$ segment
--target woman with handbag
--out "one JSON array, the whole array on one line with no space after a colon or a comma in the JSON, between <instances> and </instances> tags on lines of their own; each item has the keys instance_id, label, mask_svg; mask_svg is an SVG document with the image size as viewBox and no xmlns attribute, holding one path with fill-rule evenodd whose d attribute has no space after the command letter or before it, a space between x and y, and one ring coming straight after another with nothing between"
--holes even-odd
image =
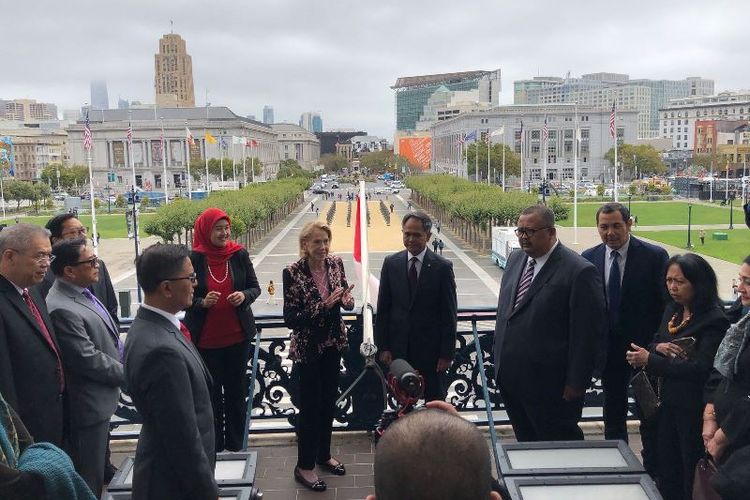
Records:
<instances>
[{"instance_id":1,"label":"woman with handbag","mask_svg":"<svg viewBox=\"0 0 750 500\"><path fill-rule=\"evenodd\" d=\"M721 308L717 290L717 278L712 268L703 258L695 254L674 255L667 263L666 285L673 302L666 307L660 328L648 349L632 344L626 355L627 361L636 368L645 367L649 375L658 377L659 396L661 403L657 416L657 483L664 500L690 500L695 467L703 452L701 436L703 407L703 387L709 375L717 349L729 324Z\"/></svg>"},{"instance_id":2,"label":"woman with handbag","mask_svg":"<svg viewBox=\"0 0 750 500\"><path fill-rule=\"evenodd\" d=\"M707 403L703 413L703 439L705 448L718 465L718 470L711 483L725 500L740 499L749 497L750 479L750 348L750 314L746 314L735 324L730 327L720 345L714 361L714 370L706 385ZM737 292L744 308L750 306L750 255L744 259L739 271Z\"/></svg>"},{"instance_id":3,"label":"woman with handbag","mask_svg":"<svg viewBox=\"0 0 750 500\"><path fill-rule=\"evenodd\" d=\"M300 259L283 270L284 318L285 324L291 331L291 343L289 357L295 364L300 376L300 399L297 420L298 457L294 473L295 479L306 487L314 491L324 491L328 485L320 479L314 469L316 463L324 470L335 475L344 475L346 471L342 463L330 455L330 448L335 402L338 392L341 352L348 344L346 332L340 309L352 310L355 303L351 294L352 286L347 284L342 261L339 257L328 254L332 236L330 228L320 221L306 223L299 235Z\"/></svg>"}]
</instances>

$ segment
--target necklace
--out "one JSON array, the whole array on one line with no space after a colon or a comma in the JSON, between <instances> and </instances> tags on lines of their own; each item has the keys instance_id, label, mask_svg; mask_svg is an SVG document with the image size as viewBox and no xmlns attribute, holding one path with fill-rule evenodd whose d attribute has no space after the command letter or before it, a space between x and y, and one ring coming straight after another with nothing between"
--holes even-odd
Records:
<instances>
[{"instance_id":1,"label":"necklace","mask_svg":"<svg viewBox=\"0 0 750 500\"><path fill-rule=\"evenodd\" d=\"M207 265L208 270L209 274L214 281L218 284L222 284L227 279L229 274L229 271L228 260L225 264L225 275L222 280L217 279L211 270L211 266Z\"/></svg>"},{"instance_id":2,"label":"necklace","mask_svg":"<svg viewBox=\"0 0 750 500\"><path fill-rule=\"evenodd\" d=\"M687 326L691 319L693 315L687 315L679 325L675 326L677 319L678 315L676 312L671 319L668 324L668 330L670 334L675 335Z\"/></svg>"}]
</instances>

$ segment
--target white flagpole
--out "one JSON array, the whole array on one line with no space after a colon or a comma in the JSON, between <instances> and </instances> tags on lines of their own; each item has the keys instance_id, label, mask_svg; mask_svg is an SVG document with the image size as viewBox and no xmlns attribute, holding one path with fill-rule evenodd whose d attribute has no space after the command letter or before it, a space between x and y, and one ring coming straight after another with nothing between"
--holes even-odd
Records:
<instances>
[{"instance_id":1,"label":"white flagpole","mask_svg":"<svg viewBox=\"0 0 750 500\"><path fill-rule=\"evenodd\" d=\"M576 104L575 113L575 122L574 145L574 198L573 214L574 234L574 245L578 245L578 152L580 137L580 133L578 121L577 106Z\"/></svg>"},{"instance_id":2,"label":"white flagpole","mask_svg":"<svg viewBox=\"0 0 750 500\"><path fill-rule=\"evenodd\" d=\"M506 177L505 168L505 157L506 139L505 130L503 126L503 138L502 161L502 188L504 193L506 189L505 181Z\"/></svg>"},{"instance_id":3,"label":"white flagpole","mask_svg":"<svg viewBox=\"0 0 750 500\"><path fill-rule=\"evenodd\" d=\"M133 215L134 237L134 242L136 250L136 256L138 256L140 245L138 234L140 226L137 222L137 207L135 195L137 186L135 168L133 158L132 144L128 144L129 154L129 159L131 167L132 179ZM128 110L129 118L129 127L131 131L131 143L132 141L132 110ZM140 294L140 287L138 287L138 293L139 303L141 299ZM162 155L166 155L166 152L162 150ZM156 108L155 113L156 115Z\"/></svg>"},{"instance_id":4,"label":"white flagpole","mask_svg":"<svg viewBox=\"0 0 750 500\"><path fill-rule=\"evenodd\" d=\"M186 133L185 142L185 158L187 169L188 198L192 201L192 182L190 168L190 160L189 141L187 135L188 126L187 128L188 123L186 119L185 124Z\"/></svg>"},{"instance_id":5,"label":"white flagpole","mask_svg":"<svg viewBox=\"0 0 750 500\"><path fill-rule=\"evenodd\" d=\"M617 129L617 114L616 107L613 103L614 125L614 188L614 201L618 203L618 152Z\"/></svg>"},{"instance_id":6,"label":"white flagpole","mask_svg":"<svg viewBox=\"0 0 750 500\"><path fill-rule=\"evenodd\" d=\"M359 208L360 230L361 263L362 275L363 330L363 343L373 344L373 322L369 284L370 271L369 270L369 257L367 232L368 228L367 221L367 203L365 185L365 181L360 181L359 190Z\"/></svg>"},{"instance_id":7,"label":"white flagpole","mask_svg":"<svg viewBox=\"0 0 750 500\"><path fill-rule=\"evenodd\" d=\"M490 156L491 138L490 131L488 128L487 135L487 152L488 156L487 161L487 184L490 185L490 179L491 175L490 168Z\"/></svg>"},{"instance_id":8,"label":"white flagpole","mask_svg":"<svg viewBox=\"0 0 750 500\"><path fill-rule=\"evenodd\" d=\"M480 138L479 136L479 132L477 128L475 131L475 176L476 182L479 182L480 180L478 168L479 140Z\"/></svg>"},{"instance_id":9,"label":"white flagpole","mask_svg":"<svg viewBox=\"0 0 750 500\"><path fill-rule=\"evenodd\" d=\"M94 185L92 161L91 148L87 152L87 159L89 179L90 187L89 191L90 195L90 203L92 226L92 240L94 252L98 256L97 228L94 197ZM132 150L131 152L131 163L132 161Z\"/></svg>"},{"instance_id":10,"label":"white flagpole","mask_svg":"<svg viewBox=\"0 0 750 500\"><path fill-rule=\"evenodd\" d=\"M523 180L523 170L524 148L524 136L523 123L521 120L520 141L520 191L522 192L524 191Z\"/></svg>"},{"instance_id":11,"label":"white flagpole","mask_svg":"<svg viewBox=\"0 0 750 500\"><path fill-rule=\"evenodd\" d=\"M547 123L547 117L545 113L545 121L544 126L547 131L545 135L542 139L543 164L542 183L542 191L543 189L542 198L544 200L546 200L546 190L547 170L548 148L548 141L549 127Z\"/></svg>"},{"instance_id":12,"label":"white flagpole","mask_svg":"<svg viewBox=\"0 0 750 500\"><path fill-rule=\"evenodd\" d=\"M208 156L207 148L208 150L207 129L209 109L208 96L208 91L206 88L206 126L204 126L204 139L203 143L204 147L205 169L205 186L206 194L210 193L209 175Z\"/></svg>"},{"instance_id":13,"label":"white flagpole","mask_svg":"<svg viewBox=\"0 0 750 500\"><path fill-rule=\"evenodd\" d=\"M165 204L169 204L168 191L168 175L166 159L165 142L165 133L164 128L163 117L160 117L161 123L161 132L162 140L160 145L162 151L161 151L163 167L163 184L165 196Z\"/></svg>"},{"instance_id":14,"label":"white flagpole","mask_svg":"<svg viewBox=\"0 0 750 500\"><path fill-rule=\"evenodd\" d=\"M232 136L232 150L231 148L232 156L232 162L233 178L233 182L234 188L236 191L237 187L236 171L235 156L235 136Z\"/></svg>"},{"instance_id":15,"label":"white flagpole","mask_svg":"<svg viewBox=\"0 0 750 500\"><path fill-rule=\"evenodd\" d=\"M252 142L251 145L251 182L254 183L254 157L255 157L253 153ZM257 153L257 145L256 147L256 155Z\"/></svg>"},{"instance_id":16,"label":"white flagpole","mask_svg":"<svg viewBox=\"0 0 750 500\"><path fill-rule=\"evenodd\" d=\"M247 185L246 161L247 151L247 147L246 138L243 144L242 148L243 160L243 186Z\"/></svg>"},{"instance_id":17,"label":"white flagpole","mask_svg":"<svg viewBox=\"0 0 750 500\"><path fill-rule=\"evenodd\" d=\"M3 179L4 175L3 168L0 164L0 202L2 202L2 207L3 219L7 218L6 217L6 211L4 193Z\"/></svg>"}]
</instances>

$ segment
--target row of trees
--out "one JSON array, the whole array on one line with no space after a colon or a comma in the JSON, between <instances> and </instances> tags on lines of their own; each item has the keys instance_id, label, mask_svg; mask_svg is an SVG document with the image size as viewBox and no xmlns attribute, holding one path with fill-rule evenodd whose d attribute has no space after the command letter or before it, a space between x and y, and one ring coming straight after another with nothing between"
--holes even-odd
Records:
<instances>
[{"instance_id":1,"label":"row of trees","mask_svg":"<svg viewBox=\"0 0 750 500\"><path fill-rule=\"evenodd\" d=\"M515 153L510 146L501 144L494 144L489 148L485 143L475 142L466 146L465 153L468 175L471 176L475 175L478 167L480 176L486 178L487 172L487 159L489 150L490 169L494 171L494 176L497 180L502 176L503 156L503 149L505 149L505 170L506 176L520 176L520 155Z\"/></svg>"},{"instance_id":2,"label":"row of trees","mask_svg":"<svg viewBox=\"0 0 750 500\"><path fill-rule=\"evenodd\" d=\"M662 160L659 152L652 145L639 145L623 144L618 147L618 162L621 166L624 177L631 179L645 175L647 176L664 174L668 168ZM603 158L609 161L610 165L614 165L614 148L610 148Z\"/></svg>"},{"instance_id":3,"label":"row of trees","mask_svg":"<svg viewBox=\"0 0 750 500\"><path fill-rule=\"evenodd\" d=\"M393 151L375 151L377 152L364 153L360 155L359 160L360 169L365 170L372 175L377 175L389 172L392 173L410 170L417 167L409 161L406 157L394 154ZM337 173L349 168L349 162L345 157L334 154L326 154L321 156L320 163L327 172Z\"/></svg>"},{"instance_id":4,"label":"row of trees","mask_svg":"<svg viewBox=\"0 0 750 500\"><path fill-rule=\"evenodd\" d=\"M181 239L182 234L190 232L198 215L208 207L219 207L228 213L232 221L233 233L239 235L262 225L273 215L282 208L287 208L299 198L305 189L309 188L310 182L307 178L291 177L283 179L259 184L252 184L238 191L214 191L206 200L192 201L180 199L159 208L155 215L143 226L146 234L160 236L164 242L172 242Z\"/></svg>"},{"instance_id":5,"label":"row of trees","mask_svg":"<svg viewBox=\"0 0 750 500\"><path fill-rule=\"evenodd\" d=\"M33 204L36 211L38 211L42 203L46 206L51 200L51 189L48 184L42 183L33 183L29 181L25 181L14 179L5 179L3 183L3 193L6 200L17 203L17 210L20 209L20 206L23 201L28 201Z\"/></svg>"},{"instance_id":6,"label":"row of trees","mask_svg":"<svg viewBox=\"0 0 750 500\"><path fill-rule=\"evenodd\" d=\"M238 176L243 175L243 162L235 162L234 167L231 158L210 158L208 161L208 169L209 175L220 177L228 180L232 180L235 170ZM247 158L244 164L249 180L252 175L258 176L262 174L264 165L259 158ZM192 159L190 162L191 175L195 181L202 179L205 175L206 167L206 161L202 159Z\"/></svg>"}]
</instances>

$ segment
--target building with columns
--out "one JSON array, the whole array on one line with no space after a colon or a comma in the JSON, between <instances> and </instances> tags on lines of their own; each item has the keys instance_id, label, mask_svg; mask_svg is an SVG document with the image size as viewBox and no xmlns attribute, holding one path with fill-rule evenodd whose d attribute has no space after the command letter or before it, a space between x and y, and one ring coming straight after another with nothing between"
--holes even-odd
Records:
<instances>
[{"instance_id":1,"label":"building with columns","mask_svg":"<svg viewBox=\"0 0 750 500\"><path fill-rule=\"evenodd\" d=\"M610 109L599 107L585 107L572 104L551 104L547 105L513 105L497 107L489 111L463 114L451 119L437 122L430 130L432 134L432 151L431 170L440 173L449 173L467 177L464 137L474 131L480 141L486 141L488 134L503 129L504 133L489 137L492 143L505 143L522 157L524 184L541 180L544 167L544 148L543 131L546 118L548 131L546 172L549 180L560 181L574 178L575 136L576 122L580 130L581 140L578 152L579 179L590 181L609 181L614 173L608 160L603 159L606 152L615 145L609 131ZM636 143L638 129L638 111L618 111L616 126L618 143Z\"/></svg>"},{"instance_id":2,"label":"building with columns","mask_svg":"<svg viewBox=\"0 0 750 500\"><path fill-rule=\"evenodd\" d=\"M92 137L92 160L94 184L97 189L108 185L118 192L128 191L133 182L133 166L136 186L145 190L163 190L164 176L164 164L166 162L168 190L187 187L188 157L193 165L199 159L204 165L206 158L221 158L241 164L243 158L258 157L264 164L263 179L275 178L279 160L277 134L267 125L238 116L225 107L181 108L154 108L148 109L130 109L92 110L89 115ZM80 120L68 128L68 139L71 161L76 164L87 164L87 153L83 146L84 121ZM201 166L199 172L201 179L193 182L193 189L203 188L206 183L205 169ZM243 137L252 147L235 146L232 137ZM132 163L127 137L128 124L132 122ZM196 143L188 148L186 127L190 131ZM206 141L206 132L216 139L215 145ZM164 156L161 144L162 126L164 131ZM216 181L212 175L209 181Z\"/></svg>"},{"instance_id":3,"label":"building with columns","mask_svg":"<svg viewBox=\"0 0 750 500\"><path fill-rule=\"evenodd\" d=\"M277 133L278 155L280 161L291 159L297 160L302 168L308 170L313 170L319 164L320 154L320 142L316 135L302 127L293 124L285 123L272 124L271 128Z\"/></svg>"},{"instance_id":4,"label":"building with columns","mask_svg":"<svg viewBox=\"0 0 750 500\"><path fill-rule=\"evenodd\" d=\"M59 121L33 122L10 121L0 120L0 136L10 137L13 144L13 164L16 179L32 181L39 179L44 168L53 163L69 165L68 137L66 132Z\"/></svg>"}]
</instances>

